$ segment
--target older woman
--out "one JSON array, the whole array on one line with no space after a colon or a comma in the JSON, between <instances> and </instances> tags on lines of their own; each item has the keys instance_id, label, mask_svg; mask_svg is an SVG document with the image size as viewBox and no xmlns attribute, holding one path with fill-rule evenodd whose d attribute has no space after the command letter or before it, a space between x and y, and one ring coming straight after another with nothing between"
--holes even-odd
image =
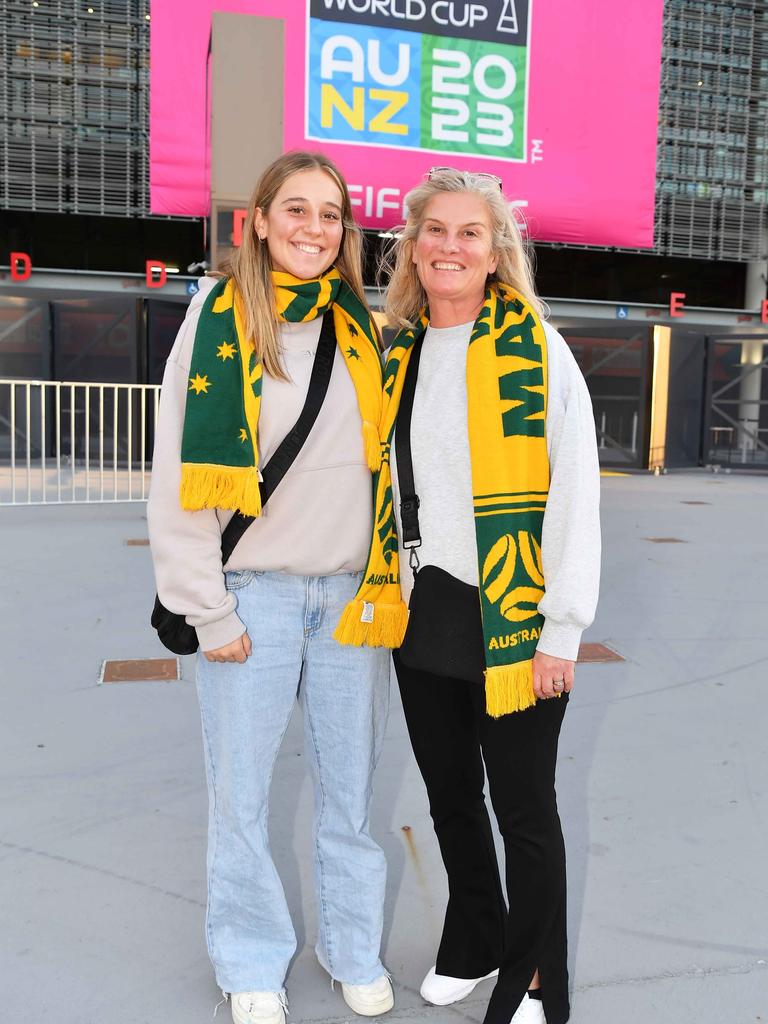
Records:
<instances>
[{"instance_id":1,"label":"older woman","mask_svg":"<svg viewBox=\"0 0 768 1024\"><path fill-rule=\"evenodd\" d=\"M390 320L401 328L387 358L382 436L391 459L394 500L387 503L388 467L385 461L378 484L377 524L364 584L346 618L364 621L398 602L398 560L403 567L403 592L411 593L411 620L395 665L412 746L428 792L430 810L448 877L449 898L439 950L420 991L427 1001L443 1006L467 996L479 982L498 974L484 1024L564 1024L569 1015L566 939L565 853L554 788L558 738L571 689L581 633L594 617L599 579L599 476L592 409L585 383L563 338L543 318L520 235L496 177L440 167L408 195L408 222L397 244L386 304ZM483 790L486 771L494 811L505 847L507 910Z\"/></svg>"}]
</instances>

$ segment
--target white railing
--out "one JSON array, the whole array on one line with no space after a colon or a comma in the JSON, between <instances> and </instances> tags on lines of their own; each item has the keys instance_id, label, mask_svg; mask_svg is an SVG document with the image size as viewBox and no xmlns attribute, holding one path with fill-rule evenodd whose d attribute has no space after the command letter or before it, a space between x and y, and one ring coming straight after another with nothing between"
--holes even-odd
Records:
<instances>
[{"instance_id":1,"label":"white railing","mask_svg":"<svg viewBox=\"0 0 768 1024\"><path fill-rule=\"evenodd\" d=\"M123 384L0 379L0 505L16 505L142 501L147 498L160 385Z\"/></svg>"}]
</instances>

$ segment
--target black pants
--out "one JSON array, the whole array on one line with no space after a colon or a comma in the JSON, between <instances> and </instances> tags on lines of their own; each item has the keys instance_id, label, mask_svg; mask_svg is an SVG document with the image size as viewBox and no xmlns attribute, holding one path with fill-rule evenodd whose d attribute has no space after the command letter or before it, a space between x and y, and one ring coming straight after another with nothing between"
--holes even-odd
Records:
<instances>
[{"instance_id":1,"label":"black pants","mask_svg":"<svg viewBox=\"0 0 768 1024\"><path fill-rule=\"evenodd\" d=\"M395 651L394 661L411 742L429 797L430 811L448 877L449 899L436 964L438 974L462 978L478 978L499 967L500 973L483 1024L508 1024L524 996L535 970L539 970L547 1024L565 1024L569 1017L567 962L565 852L554 787L558 739L568 697L540 701L528 710L493 719L486 714L483 686L411 670L403 665ZM505 849L508 913L504 899L484 794L484 765L488 776L490 795Z\"/></svg>"}]
</instances>

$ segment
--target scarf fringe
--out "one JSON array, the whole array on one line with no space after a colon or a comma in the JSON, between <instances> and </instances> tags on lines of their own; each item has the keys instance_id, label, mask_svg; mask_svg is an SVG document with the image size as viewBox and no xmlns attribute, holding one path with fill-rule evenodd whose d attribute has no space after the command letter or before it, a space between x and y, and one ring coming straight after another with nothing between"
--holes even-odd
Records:
<instances>
[{"instance_id":1,"label":"scarf fringe","mask_svg":"<svg viewBox=\"0 0 768 1024\"><path fill-rule=\"evenodd\" d=\"M356 598L346 606L333 635L338 642L346 645L397 648L402 644L408 622L408 606L402 601L395 604L375 604L373 622L361 622L367 602Z\"/></svg>"},{"instance_id":2,"label":"scarf fringe","mask_svg":"<svg viewBox=\"0 0 768 1024\"><path fill-rule=\"evenodd\" d=\"M381 444L379 432L377 426L370 421L364 420L362 425L363 429L363 437L366 459L369 469L373 472L378 472L381 465Z\"/></svg>"},{"instance_id":3,"label":"scarf fringe","mask_svg":"<svg viewBox=\"0 0 768 1024\"><path fill-rule=\"evenodd\" d=\"M257 467L227 467L218 465L191 463L183 463L180 493L181 508L190 511L196 511L207 508L219 508L239 511L245 515L257 517L261 515L261 496L259 488L259 473Z\"/></svg>"},{"instance_id":4,"label":"scarf fringe","mask_svg":"<svg viewBox=\"0 0 768 1024\"><path fill-rule=\"evenodd\" d=\"M485 676L486 708L488 714L495 719L504 715L523 710L534 705L536 700L533 690L533 681L532 660L521 663L489 667Z\"/></svg>"}]
</instances>

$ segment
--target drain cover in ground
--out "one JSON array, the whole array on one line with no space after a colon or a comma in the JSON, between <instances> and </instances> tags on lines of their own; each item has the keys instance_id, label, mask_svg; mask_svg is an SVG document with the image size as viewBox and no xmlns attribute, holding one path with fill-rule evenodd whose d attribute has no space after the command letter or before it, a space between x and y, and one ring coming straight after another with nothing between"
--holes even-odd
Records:
<instances>
[{"instance_id":1,"label":"drain cover in ground","mask_svg":"<svg viewBox=\"0 0 768 1024\"><path fill-rule=\"evenodd\" d=\"M683 543L688 543L680 538L670 537L645 537L644 540L654 543L660 544Z\"/></svg>"},{"instance_id":2,"label":"drain cover in ground","mask_svg":"<svg viewBox=\"0 0 768 1024\"><path fill-rule=\"evenodd\" d=\"M103 662L99 683L113 683L139 681L171 681L180 679L179 664L178 659L173 658L154 659L108 660Z\"/></svg>"},{"instance_id":3,"label":"drain cover in ground","mask_svg":"<svg viewBox=\"0 0 768 1024\"><path fill-rule=\"evenodd\" d=\"M603 644L597 643L581 643L577 659L579 663L600 663L622 661L626 660L623 657Z\"/></svg>"}]
</instances>

